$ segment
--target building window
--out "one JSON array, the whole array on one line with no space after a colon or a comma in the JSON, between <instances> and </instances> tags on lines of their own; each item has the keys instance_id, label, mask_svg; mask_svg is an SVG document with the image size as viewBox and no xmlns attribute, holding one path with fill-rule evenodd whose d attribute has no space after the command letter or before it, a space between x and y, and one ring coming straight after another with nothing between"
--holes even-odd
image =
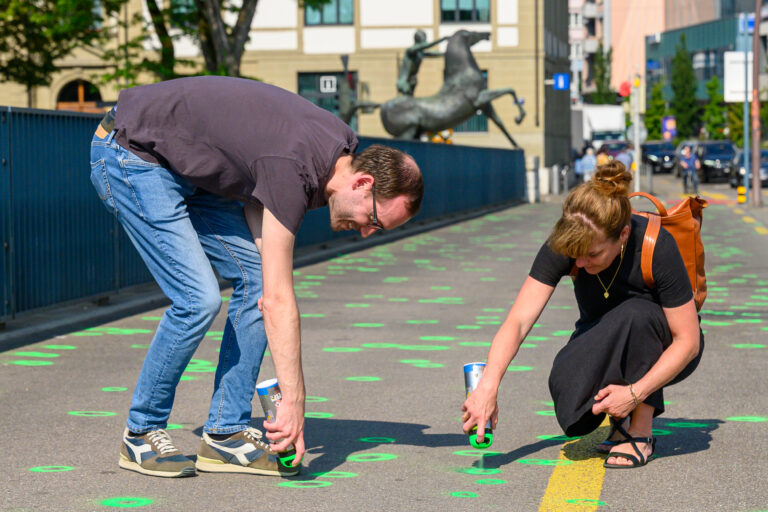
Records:
<instances>
[{"instance_id":1,"label":"building window","mask_svg":"<svg viewBox=\"0 0 768 512\"><path fill-rule=\"evenodd\" d=\"M454 132L488 132L488 118L483 114L481 110L477 110L474 116L454 127ZM483 76L487 82L487 71L483 70Z\"/></svg>"},{"instance_id":2,"label":"building window","mask_svg":"<svg viewBox=\"0 0 768 512\"><path fill-rule=\"evenodd\" d=\"M490 23L490 0L441 0L441 21L446 22L479 22Z\"/></svg>"},{"instance_id":3,"label":"building window","mask_svg":"<svg viewBox=\"0 0 768 512\"><path fill-rule=\"evenodd\" d=\"M354 23L354 0L333 0L319 8L315 8L307 6L305 9L305 25L309 26L324 25L350 25Z\"/></svg>"},{"instance_id":4,"label":"building window","mask_svg":"<svg viewBox=\"0 0 768 512\"><path fill-rule=\"evenodd\" d=\"M345 78L343 72L316 72L312 73L298 73L298 94L318 106L338 116L339 112L341 84ZM347 80L350 91L350 102L353 103L357 100L357 72L350 71ZM357 116L355 115L349 123L351 128L357 132Z\"/></svg>"}]
</instances>

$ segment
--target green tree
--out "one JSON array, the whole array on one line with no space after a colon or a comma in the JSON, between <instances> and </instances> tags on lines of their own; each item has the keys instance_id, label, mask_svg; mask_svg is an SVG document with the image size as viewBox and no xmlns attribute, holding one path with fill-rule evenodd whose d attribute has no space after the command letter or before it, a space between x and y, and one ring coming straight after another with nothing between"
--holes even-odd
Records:
<instances>
[{"instance_id":1,"label":"green tree","mask_svg":"<svg viewBox=\"0 0 768 512\"><path fill-rule=\"evenodd\" d=\"M92 0L1 0L0 5L0 81L22 83L27 89L28 105L32 106L32 92L35 87L50 84L53 73L57 71L56 61L67 56L78 46L89 45L105 39L106 33L100 29L103 19L117 11L126 0L101 0L97 3Z\"/></svg>"},{"instance_id":2,"label":"green tree","mask_svg":"<svg viewBox=\"0 0 768 512\"><path fill-rule=\"evenodd\" d=\"M686 48L685 36L683 33L672 60L670 76L670 83L672 91L672 97L670 103L670 109L676 120L678 136L682 138L689 138L697 133L697 123L699 115L699 108L696 98L697 84L690 55Z\"/></svg>"},{"instance_id":3,"label":"green tree","mask_svg":"<svg viewBox=\"0 0 768 512\"><path fill-rule=\"evenodd\" d=\"M610 88L612 53L612 48L605 52L601 41L594 58L594 79L596 90L590 97L590 102L594 104L616 104L617 93Z\"/></svg>"},{"instance_id":4,"label":"green tree","mask_svg":"<svg viewBox=\"0 0 768 512\"><path fill-rule=\"evenodd\" d=\"M139 30L135 37L103 55L105 59L115 69L103 77L103 81L118 81L127 86L135 85L143 72L149 72L159 80L166 80L189 74L209 74L233 76L241 76L240 68L243 55L259 0L172 0L160 3L156 0L143 0L151 19L145 20L139 12L126 26L133 31ZM193 60L176 58L173 41L186 36L193 39L200 49L204 60L204 67L199 70ZM305 7L319 8L332 0L304 0L301 4ZM160 48L149 52L145 49L149 41L153 41L156 36Z\"/></svg>"},{"instance_id":5,"label":"green tree","mask_svg":"<svg viewBox=\"0 0 768 512\"><path fill-rule=\"evenodd\" d=\"M652 86L648 103L645 114L645 124L649 140L661 140L662 136L662 118L667 114L667 107L663 95L663 90L664 82L660 81Z\"/></svg>"},{"instance_id":6,"label":"green tree","mask_svg":"<svg viewBox=\"0 0 768 512\"><path fill-rule=\"evenodd\" d=\"M714 140L725 139L726 115L724 100L719 80L717 76L713 76L711 80L707 82L706 86L708 101L704 108L702 118L703 125L709 139Z\"/></svg>"},{"instance_id":7,"label":"green tree","mask_svg":"<svg viewBox=\"0 0 768 512\"><path fill-rule=\"evenodd\" d=\"M729 103L726 110L727 116L728 138L734 142L739 147L743 147L744 130L743 119L743 103Z\"/></svg>"}]
</instances>

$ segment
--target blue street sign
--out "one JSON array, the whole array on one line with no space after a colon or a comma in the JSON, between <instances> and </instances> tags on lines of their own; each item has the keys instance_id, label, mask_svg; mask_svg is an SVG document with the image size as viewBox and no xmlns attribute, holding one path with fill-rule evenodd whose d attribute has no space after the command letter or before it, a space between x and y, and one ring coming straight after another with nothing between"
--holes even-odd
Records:
<instances>
[{"instance_id":1,"label":"blue street sign","mask_svg":"<svg viewBox=\"0 0 768 512\"><path fill-rule=\"evenodd\" d=\"M570 87L570 74L566 73L556 73L552 75L554 80L553 89L555 90L568 90Z\"/></svg>"},{"instance_id":2,"label":"blue street sign","mask_svg":"<svg viewBox=\"0 0 768 512\"><path fill-rule=\"evenodd\" d=\"M754 13L742 13L739 18L739 30L741 34L751 34L754 30Z\"/></svg>"}]
</instances>

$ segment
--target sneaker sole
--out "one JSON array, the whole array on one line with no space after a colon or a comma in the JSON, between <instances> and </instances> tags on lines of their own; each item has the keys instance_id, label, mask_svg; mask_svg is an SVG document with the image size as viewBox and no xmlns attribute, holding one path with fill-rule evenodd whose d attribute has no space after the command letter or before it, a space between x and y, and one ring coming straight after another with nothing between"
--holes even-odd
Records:
<instances>
[{"instance_id":1,"label":"sneaker sole","mask_svg":"<svg viewBox=\"0 0 768 512\"><path fill-rule=\"evenodd\" d=\"M188 467L178 472L159 471L147 469L132 461L124 459L121 457L119 461L119 466L124 469L140 473L146 475L159 477L174 478L194 476L196 472L194 467Z\"/></svg>"},{"instance_id":2,"label":"sneaker sole","mask_svg":"<svg viewBox=\"0 0 768 512\"><path fill-rule=\"evenodd\" d=\"M282 472L270 470L253 468L245 466L233 464L198 456L195 466L198 471L207 472L238 473L252 474L268 476L294 476L300 473L299 467L292 472Z\"/></svg>"}]
</instances>

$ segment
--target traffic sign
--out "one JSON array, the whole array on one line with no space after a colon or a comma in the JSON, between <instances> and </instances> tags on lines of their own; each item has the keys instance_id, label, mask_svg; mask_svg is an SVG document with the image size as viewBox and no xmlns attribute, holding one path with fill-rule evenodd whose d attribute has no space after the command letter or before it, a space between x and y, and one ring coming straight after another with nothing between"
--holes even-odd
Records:
<instances>
[{"instance_id":1,"label":"traffic sign","mask_svg":"<svg viewBox=\"0 0 768 512\"><path fill-rule=\"evenodd\" d=\"M566 73L553 73L553 90L570 90L570 74Z\"/></svg>"}]
</instances>

